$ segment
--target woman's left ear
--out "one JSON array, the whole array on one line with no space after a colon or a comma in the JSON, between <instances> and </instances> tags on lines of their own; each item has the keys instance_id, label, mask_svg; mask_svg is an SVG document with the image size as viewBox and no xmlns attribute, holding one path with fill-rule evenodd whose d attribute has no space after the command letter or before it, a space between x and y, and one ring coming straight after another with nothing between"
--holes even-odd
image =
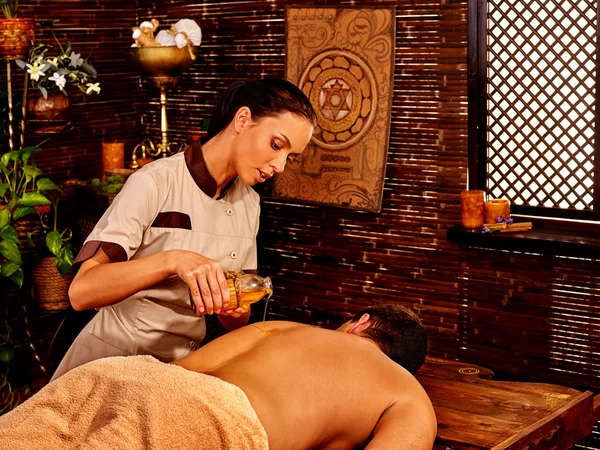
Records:
<instances>
[{"instance_id":1,"label":"woman's left ear","mask_svg":"<svg viewBox=\"0 0 600 450\"><path fill-rule=\"evenodd\" d=\"M244 107L239 108L235 116L235 129L237 133L240 133L249 123L251 119L251 112L248 107L244 106Z\"/></svg>"}]
</instances>

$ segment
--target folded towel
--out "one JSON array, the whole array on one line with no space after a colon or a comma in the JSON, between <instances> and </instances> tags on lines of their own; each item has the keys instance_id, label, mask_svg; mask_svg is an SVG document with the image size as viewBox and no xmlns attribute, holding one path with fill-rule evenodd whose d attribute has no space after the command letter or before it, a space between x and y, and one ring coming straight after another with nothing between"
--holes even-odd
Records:
<instances>
[{"instance_id":1,"label":"folded towel","mask_svg":"<svg viewBox=\"0 0 600 450\"><path fill-rule=\"evenodd\" d=\"M0 448L13 450L62 449L168 449L244 449L255 450L268 448L267 435L245 394L238 387L211 376L190 371L178 366L162 363L150 356L106 357L71 370L46 386L31 398L11 412L0 417Z\"/></svg>"}]
</instances>

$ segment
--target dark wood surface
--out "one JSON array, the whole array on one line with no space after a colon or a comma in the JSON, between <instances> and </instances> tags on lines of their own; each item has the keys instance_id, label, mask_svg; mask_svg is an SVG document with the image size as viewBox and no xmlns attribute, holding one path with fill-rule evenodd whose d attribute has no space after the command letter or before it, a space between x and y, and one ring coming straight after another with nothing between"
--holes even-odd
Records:
<instances>
[{"instance_id":1,"label":"dark wood surface","mask_svg":"<svg viewBox=\"0 0 600 450\"><path fill-rule=\"evenodd\" d=\"M435 450L495 449L567 450L592 432L595 399L590 391L583 392L558 385L492 380L493 373L488 369L470 364L433 358L429 358L416 375L430 397L435 408L438 424L438 436L436 440Z\"/></svg>"},{"instance_id":2,"label":"dark wood surface","mask_svg":"<svg viewBox=\"0 0 600 450\"><path fill-rule=\"evenodd\" d=\"M484 233L479 229L468 229L459 224L447 229L447 237L448 241L474 247L491 249L523 251L547 255L559 255L595 259L600 253L600 230L587 230L579 228L569 228L565 225L561 226L553 226L536 222L531 230L517 233Z\"/></svg>"}]
</instances>

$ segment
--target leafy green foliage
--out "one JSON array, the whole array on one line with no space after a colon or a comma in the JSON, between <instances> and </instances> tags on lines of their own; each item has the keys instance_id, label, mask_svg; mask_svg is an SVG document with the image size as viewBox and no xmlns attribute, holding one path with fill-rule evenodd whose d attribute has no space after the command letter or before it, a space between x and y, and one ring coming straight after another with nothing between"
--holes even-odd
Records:
<instances>
[{"instance_id":1,"label":"leafy green foliage","mask_svg":"<svg viewBox=\"0 0 600 450\"><path fill-rule=\"evenodd\" d=\"M124 177L120 176L110 176L103 180L96 178L92 179L90 184L92 188L96 191L101 193L112 194L117 194L121 189L126 181Z\"/></svg>"},{"instance_id":2,"label":"leafy green foliage","mask_svg":"<svg viewBox=\"0 0 600 450\"><path fill-rule=\"evenodd\" d=\"M43 173L37 166L32 157L35 152L39 151L39 147L26 147L21 149L5 153L0 157L0 254L8 261L1 264L0 269L2 276L7 277L20 287L22 286L24 275L21 267L22 263L21 252L18 246L20 240L14 224L17 221L28 215L36 212L36 207L53 204L45 193L59 189L49 178L43 178ZM31 236L27 235L27 241L31 246Z\"/></svg>"},{"instance_id":3,"label":"leafy green foliage","mask_svg":"<svg viewBox=\"0 0 600 450\"><path fill-rule=\"evenodd\" d=\"M48 249L56 258L56 265L57 269L62 276L64 276L69 272L74 260L74 255L71 247L69 241L71 239L72 235L71 231L67 229L61 233L55 230L51 231L46 234L46 244Z\"/></svg>"},{"instance_id":4,"label":"leafy green foliage","mask_svg":"<svg viewBox=\"0 0 600 450\"><path fill-rule=\"evenodd\" d=\"M6 19L16 18L18 13L18 0L0 0L0 9L4 15Z\"/></svg>"}]
</instances>

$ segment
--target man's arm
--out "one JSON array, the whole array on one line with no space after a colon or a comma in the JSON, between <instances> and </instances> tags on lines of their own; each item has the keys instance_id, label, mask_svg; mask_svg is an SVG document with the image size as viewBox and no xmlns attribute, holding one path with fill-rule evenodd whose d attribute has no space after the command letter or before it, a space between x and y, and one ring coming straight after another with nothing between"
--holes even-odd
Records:
<instances>
[{"instance_id":1,"label":"man's arm","mask_svg":"<svg viewBox=\"0 0 600 450\"><path fill-rule=\"evenodd\" d=\"M398 402L389 407L381 416L374 430L372 439L364 450L432 450L437 432L437 423L433 409L429 401L425 402L421 399L416 399L406 402Z\"/></svg>"}]
</instances>

